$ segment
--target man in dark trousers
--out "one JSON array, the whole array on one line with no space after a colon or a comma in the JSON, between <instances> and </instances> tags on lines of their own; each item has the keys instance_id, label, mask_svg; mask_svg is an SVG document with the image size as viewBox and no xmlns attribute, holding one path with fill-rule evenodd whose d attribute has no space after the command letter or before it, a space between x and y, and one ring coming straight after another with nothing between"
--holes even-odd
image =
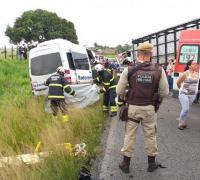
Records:
<instances>
[{"instance_id":1,"label":"man in dark trousers","mask_svg":"<svg viewBox=\"0 0 200 180\"><path fill-rule=\"evenodd\" d=\"M115 99L116 97L116 78L114 73L111 69L105 68L101 64L97 64L95 67L96 73L97 71L97 76L94 80L94 84L95 83L99 85L100 84L104 87L99 91L104 94L103 97L103 110L104 112L108 112L110 107L110 116L112 117L117 115L117 107Z\"/></svg>"},{"instance_id":2,"label":"man in dark trousers","mask_svg":"<svg viewBox=\"0 0 200 180\"><path fill-rule=\"evenodd\" d=\"M59 111L62 113L63 121L68 121L69 119L68 114L67 105L65 101L64 91L69 94L73 96L75 95L75 91L69 86L69 84L64 76L65 70L63 69L65 68L61 66L57 68L56 73L51 76L46 80L45 85L47 85L49 87L48 98L51 102L51 106L53 113L54 116L57 116Z\"/></svg>"},{"instance_id":3,"label":"man in dark trousers","mask_svg":"<svg viewBox=\"0 0 200 180\"><path fill-rule=\"evenodd\" d=\"M137 55L136 64L125 69L124 69L117 85L116 91L118 95L125 95L127 85L129 85L128 92L126 97L128 105L128 119L126 122L124 144L121 150L123 157L123 161L119 164L119 168L125 173L129 173L130 161L134 151L135 147L136 134L140 123L143 129L144 137L144 142L145 152L148 157L148 172L152 172L160 166L155 162L155 158L158 153L156 138L156 130L157 122L156 124L158 103L155 103L159 101L158 97L163 98L168 95L169 91L168 86L166 75L163 68L156 64L150 62L152 56L153 50L153 45L147 42L143 43L140 43L137 49Z\"/></svg>"}]
</instances>

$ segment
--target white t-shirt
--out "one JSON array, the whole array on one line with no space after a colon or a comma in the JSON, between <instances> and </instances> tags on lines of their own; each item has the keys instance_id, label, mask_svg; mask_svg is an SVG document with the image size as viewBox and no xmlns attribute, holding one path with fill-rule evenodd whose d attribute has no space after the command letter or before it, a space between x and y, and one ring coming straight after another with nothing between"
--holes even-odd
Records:
<instances>
[{"instance_id":1,"label":"white t-shirt","mask_svg":"<svg viewBox=\"0 0 200 180\"><path fill-rule=\"evenodd\" d=\"M197 94L198 90L198 89L199 73L190 73L189 69L188 71L184 72L185 74L186 72L186 77L184 81L182 82L181 87L179 91L179 94L193 95Z\"/></svg>"}]
</instances>

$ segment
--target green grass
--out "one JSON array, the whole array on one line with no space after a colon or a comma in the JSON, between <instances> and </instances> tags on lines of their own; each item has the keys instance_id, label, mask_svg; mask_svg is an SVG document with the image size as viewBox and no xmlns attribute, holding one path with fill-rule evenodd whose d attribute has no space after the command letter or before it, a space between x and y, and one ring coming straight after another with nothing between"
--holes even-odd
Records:
<instances>
[{"instance_id":1,"label":"green grass","mask_svg":"<svg viewBox=\"0 0 200 180\"><path fill-rule=\"evenodd\" d=\"M33 97L31 93L31 88L28 75L28 65L27 61L7 60L0 60L0 122L0 152L3 156L7 156L25 153L33 153L36 145L38 141L42 141L41 151L53 151L53 153L41 163L37 165L17 167L9 166L2 168L0 175L0 179L13 179L17 180L26 179L72 179L76 179L80 168L83 165L90 166L90 160L96 155L105 119L101 110L101 103L99 102L89 107L82 109L78 109L74 107L69 107L69 115L71 120L67 123L60 121L44 111L44 97ZM55 150L56 144L65 143L69 142L73 145L82 142L86 143L87 156L83 158L74 157L69 155L65 151Z\"/></svg>"},{"instance_id":2,"label":"green grass","mask_svg":"<svg viewBox=\"0 0 200 180\"><path fill-rule=\"evenodd\" d=\"M105 55L106 58L116 58L117 55L115 54L108 54L110 55Z\"/></svg>"}]
</instances>

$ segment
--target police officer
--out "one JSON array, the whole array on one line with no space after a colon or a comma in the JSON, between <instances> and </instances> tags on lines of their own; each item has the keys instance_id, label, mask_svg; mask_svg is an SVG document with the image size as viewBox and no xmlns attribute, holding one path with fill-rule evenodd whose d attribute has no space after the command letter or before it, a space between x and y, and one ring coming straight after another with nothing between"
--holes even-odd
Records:
<instances>
[{"instance_id":1,"label":"police officer","mask_svg":"<svg viewBox=\"0 0 200 180\"><path fill-rule=\"evenodd\" d=\"M117 108L115 99L116 97L116 78L114 73L111 69L105 68L101 64L97 64L95 67L95 69L97 72L98 73L96 78L94 79L94 83L98 84L102 84L103 88L99 91L102 93L104 93L103 98L103 110L104 112L108 112L109 110L109 105L110 107L110 112L111 112L110 116L112 117L117 115Z\"/></svg>"},{"instance_id":2,"label":"police officer","mask_svg":"<svg viewBox=\"0 0 200 180\"><path fill-rule=\"evenodd\" d=\"M136 133L140 123L141 123L143 130L144 136L144 140L145 152L148 157L148 171L151 172L155 170L159 165L156 163L155 158L158 153L156 138L156 119L157 115L154 108L153 103L154 95L157 94L162 98L168 95L169 92L167 80L164 70L157 64L151 63L150 60L152 56L153 49L153 45L147 42L138 44L140 45L137 48L137 53L136 64L125 69L122 74L117 85L116 91L119 96L124 95L127 84L129 84L129 88L127 96L127 103L129 104L128 111L128 119L125 124L126 128L125 133L124 144L121 150L123 157L123 161L119 164L119 168L125 173L129 173L129 167L131 158L135 149L135 145Z\"/></svg>"},{"instance_id":3,"label":"police officer","mask_svg":"<svg viewBox=\"0 0 200 180\"><path fill-rule=\"evenodd\" d=\"M69 86L67 81L65 77L64 76L65 70L64 72L64 67L61 66L57 68L56 73L51 76L46 80L45 85L49 86L48 99L50 99L51 103L51 106L53 113L54 116L57 116L58 112L61 111L63 119L63 121L67 121L69 120L67 108L67 105L65 101L64 91L69 94L73 96L75 95L75 91Z\"/></svg>"}]
</instances>

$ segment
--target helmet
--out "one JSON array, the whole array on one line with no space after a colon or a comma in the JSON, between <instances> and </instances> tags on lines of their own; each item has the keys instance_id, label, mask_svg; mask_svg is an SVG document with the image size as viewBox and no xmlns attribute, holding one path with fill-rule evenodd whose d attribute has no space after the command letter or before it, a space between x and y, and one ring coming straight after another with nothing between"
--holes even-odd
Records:
<instances>
[{"instance_id":1,"label":"helmet","mask_svg":"<svg viewBox=\"0 0 200 180\"><path fill-rule=\"evenodd\" d=\"M63 66L59 66L56 70L57 73L64 75L65 71Z\"/></svg>"},{"instance_id":2,"label":"helmet","mask_svg":"<svg viewBox=\"0 0 200 180\"><path fill-rule=\"evenodd\" d=\"M96 65L95 66L95 70L98 72L103 70L103 65L99 64L98 64Z\"/></svg>"}]
</instances>

